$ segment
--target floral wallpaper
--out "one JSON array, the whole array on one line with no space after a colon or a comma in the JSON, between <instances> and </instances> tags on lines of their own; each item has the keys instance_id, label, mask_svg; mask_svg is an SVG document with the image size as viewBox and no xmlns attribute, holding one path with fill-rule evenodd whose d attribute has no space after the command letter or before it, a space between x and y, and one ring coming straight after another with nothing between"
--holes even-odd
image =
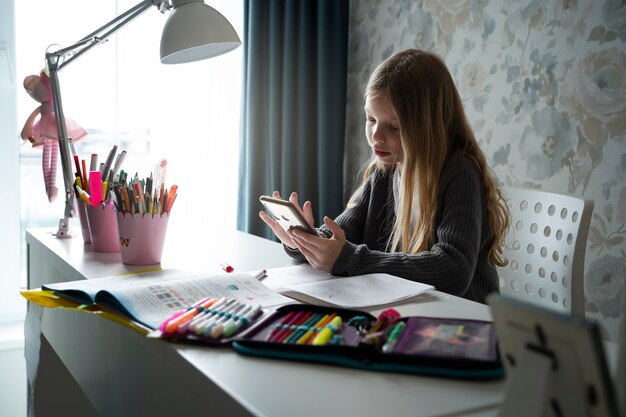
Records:
<instances>
[{"instance_id":1,"label":"floral wallpaper","mask_svg":"<svg viewBox=\"0 0 626 417\"><path fill-rule=\"evenodd\" d=\"M378 63L396 51L412 47L434 51L444 58L454 78L464 102L468 117L500 183L509 186L531 187L589 198L595 201L586 250L585 269L586 316L599 319L607 339L617 340L626 289L626 3L620 0L359 0L351 2L346 156L346 190L353 189L359 170L370 156L363 133L362 95L368 76Z\"/></svg>"}]
</instances>

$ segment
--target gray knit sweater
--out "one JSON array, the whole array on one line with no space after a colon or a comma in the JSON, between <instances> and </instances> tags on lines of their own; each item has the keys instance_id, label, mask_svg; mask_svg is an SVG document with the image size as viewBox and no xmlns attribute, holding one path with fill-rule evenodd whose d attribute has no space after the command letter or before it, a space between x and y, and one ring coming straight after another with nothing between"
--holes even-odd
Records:
<instances>
[{"instance_id":1,"label":"gray knit sweater","mask_svg":"<svg viewBox=\"0 0 626 417\"><path fill-rule=\"evenodd\" d=\"M393 171L375 171L367 181L354 206L347 209L335 219L345 232L347 241L331 271L332 275L347 276L371 273L387 273L408 279L432 285L438 290L483 303L487 294L498 291L498 277L496 269L488 262L488 245L490 234L484 203L484 199L480 175L474 163L466 156L457 154L444 167L437 203L434 243L430 250L416 254L388 252L386 248L395 215L393 189ZM290 256L305 261L304 257L298 252L285 247ZM331 237L331 231L323 225L318 231L322 234Z\"/></svg>"}]
</instances>

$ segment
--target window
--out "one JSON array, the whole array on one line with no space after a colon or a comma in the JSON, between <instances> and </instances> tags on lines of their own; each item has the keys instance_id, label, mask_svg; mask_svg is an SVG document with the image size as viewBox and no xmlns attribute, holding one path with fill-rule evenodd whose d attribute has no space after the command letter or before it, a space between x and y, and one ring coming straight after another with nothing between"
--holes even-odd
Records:
<instances>
[{"instance_id":1,"label":"window","mask_svg":"<svg viewBox=\"0 0 626 417\"><path fill-rule=\"evenodd\" d=\"M161 31L169 13L161 14L153 7L122 28L105 43L92 49L58 72L65 116L73 119L90 133L76 145L77 154L88 161L91 153L97 153L102 162L114 144L128 152L122 168L143 178L148 176L156 163L163 158L168 160L166 185L179 184L178 195L168 226L168 236L179 233L192 237L191 232L213 234L236 227L236 211L240 100L241 92L242 48L212 59L189 64L163 65L159 63L159 46ZM44 66L45 51L52 43L67 47L138 3L140 0L121 0L106 2L29 0L16 2L16 48L18 91L18 124L20 128L30 113L39 105L20 86L25 76L38 73ZM64 211L63 182L59 159L56 182L60 192L55 202L49 203L46 196L41 166L41 151L24 142L20 151L22 228L48 226L56 228ZM228 18L241 38L243 34L243 2L223 0L213 1L205 1ZM71 223L75 239L81 239L78 217Z\"/></svg>"}]
</instances>

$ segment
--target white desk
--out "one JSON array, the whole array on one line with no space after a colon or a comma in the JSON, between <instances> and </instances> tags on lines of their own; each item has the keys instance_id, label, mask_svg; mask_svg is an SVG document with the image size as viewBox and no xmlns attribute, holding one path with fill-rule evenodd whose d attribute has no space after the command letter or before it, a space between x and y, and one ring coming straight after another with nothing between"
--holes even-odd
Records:
<instances>
[{"instance_id":1,"label":"white desk","mask_svg":"<svg viewBox=\"0 0 626 417\"><path fill-rule=\"evenodd\" d=\"M371 372L331 366L241 356L227 348L212 348L169 343L147 338L129 329L94 315L59 309L46 309L43 314L41 360L35 393L35 410L38 416L179 416L205 415L218 416L369 416L479 416L494 415L504 389L504 382L469 382L430 377ZM57 239L52 236L53 229L31 229L26 232L29 288L39 288L42 284L112 275L140 268L123 265L119 254L96 253L77 236L71 239ZM235 231L230 236L187 244L176 236L167 237L162 267L219 272L219 262L226 260L240 271L291 265L293 261L284 254L282 247L274 242ZM425 300L396 307L403 315L454 316L477 319L490 319L487 306L435 292Z\"/></svg>"}]
</instances>

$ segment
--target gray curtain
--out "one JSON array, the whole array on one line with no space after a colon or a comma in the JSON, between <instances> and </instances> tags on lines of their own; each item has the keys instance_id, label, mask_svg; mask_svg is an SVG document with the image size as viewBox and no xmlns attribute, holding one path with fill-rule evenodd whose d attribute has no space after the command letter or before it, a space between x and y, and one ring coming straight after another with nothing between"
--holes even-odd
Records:
<instances>
[{"instance_id":1,"label":"gray curtain","mask_svg":"<svg viewBox=\"0 0 626 417\"><path fill-rule=\"evenodd\" d=\"M244 0L244 74L238 198L238 229L264 237L273 237L272 231L257 217L261 206L258 197L278 189L285 198L293 191L297 191L302 201L312 201L317 226L324 215L334 217L343 210L343 169L349 4L349 0Z\"/></svg>"}]
</instances>

